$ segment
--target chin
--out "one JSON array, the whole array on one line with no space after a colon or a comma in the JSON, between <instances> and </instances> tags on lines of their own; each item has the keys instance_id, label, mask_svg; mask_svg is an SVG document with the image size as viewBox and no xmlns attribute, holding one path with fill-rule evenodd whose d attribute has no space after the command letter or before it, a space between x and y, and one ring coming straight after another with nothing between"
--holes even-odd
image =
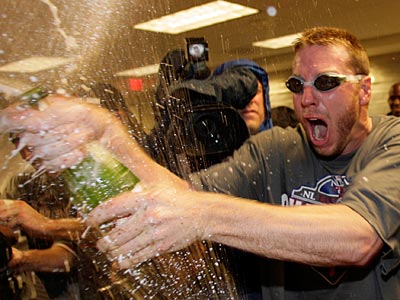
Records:
<instances>
[{"instance_id":1,"label":"chin","mask_svg":"<svg viewBox=\"0 0 400 300\"><path fill-rule=\"evenodd\" d=\"M341 151L335 148L321 147L317 147L313 146L315 152L320 156L326 158L335 158L340 155L341 155Z\"/></svg>"},{"instance_id":2,"label":"chin","mask_svg":"<svg viewBox=\"0 0 400 300\"><path fill-rule=\"evenodd\" d=\"M258 126L254 124L251 122L252 123L248 122L250 123L246 123L247 128L248 128L250 133L253 134L257 133L260 126Z\"/></svg>"}]
</instances>

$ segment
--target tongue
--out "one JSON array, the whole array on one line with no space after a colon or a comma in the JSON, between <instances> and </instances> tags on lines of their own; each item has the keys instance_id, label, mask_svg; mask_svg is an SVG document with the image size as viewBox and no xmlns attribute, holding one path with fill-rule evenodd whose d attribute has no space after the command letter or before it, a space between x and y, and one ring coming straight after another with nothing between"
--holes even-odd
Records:
<instances>
[{"instance_id":1,"label":"tongue","mask_svg":"<svg viewBox=\"0 0 400 300\"><path fill-rule=\"evenodd\" d=\"M327 131L327 125L317 124L313 126L313 135L316 140L322 140L326 137Z\"/></svg>"}]
</instances>

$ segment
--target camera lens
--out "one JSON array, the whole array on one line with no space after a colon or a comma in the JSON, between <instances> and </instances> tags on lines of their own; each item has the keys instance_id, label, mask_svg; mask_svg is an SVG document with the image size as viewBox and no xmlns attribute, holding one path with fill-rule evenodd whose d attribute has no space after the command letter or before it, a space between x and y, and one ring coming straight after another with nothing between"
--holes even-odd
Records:
<instances>
[{"instance_id":1,"label":"camera lens","mask_svg":"<svg viewBox=\"0 0 400 300\"><path fill-rule=\"evenodd\" d=\"M218 143L218 141L220 133L218 131L218 126L217 128L218 119L216 123L216 121L212 115L202 115L197 119L195 121L194 126L194 130L196 133L198 138L203 141L207 141L213 143Z\"/></svg>"},{"instance_id":2,"label":"camera lens","mask_svg":"<svg viewBox=\"0 0 400 300\"><path fill-rule=\"evenodd\" d=\"M194 108L192 112L186 116L185 127L188 131L186 135L186 139L185 143L188 147L188 154L204 153L205 155L221 153L229 153L240 146L248 136L248 131L244 122L240 117L237 112L229 108L215 108L199 109Z\"/></svg>"},{"instance_id":3,"label":"camera lens","mask_svg":"<svg viewBox=\"0 0 400 300\"><path fill-rule=\"evenodd\" d=\"M204 52L204 45L202 44L193 44L189 46L189 53L192 57L197 58L203 57L202 56Z\"/></svg>"}]
</instances>

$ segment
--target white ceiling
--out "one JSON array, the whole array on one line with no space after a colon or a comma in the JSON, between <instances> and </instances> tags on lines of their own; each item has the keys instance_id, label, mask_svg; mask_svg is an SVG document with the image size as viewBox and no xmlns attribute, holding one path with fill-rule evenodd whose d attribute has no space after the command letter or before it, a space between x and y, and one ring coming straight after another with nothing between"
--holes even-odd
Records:
<instances>
[{"instance_id":1,"label":"white ceiling","mask_svg":"<svg viewBox=\"0 0 400 300\"><path fill-rule=\"evenodd\" d=\"M259 63L268 71L270 76L272 105L291 105L291 96L284 88L283 82L290 73L292 53L290 48L271 50L253 47L252 42L269 38L295 33L312 26L336 26L345 28L356 34L362 41L371 59L372 71L375 78L371 111L375 113L387 113L386 97L389 86L396 81L400 81L398 74L400 69L400 1L386 0L238 0L231 1L260 10L258 14L177 35L170 35L132 29L135 24L211 1L185 0L123 0L2 0L0 11L0 24L2 31L0 38L0 67L5 64L34 56L66 57L75 59L76 63L36 73L21 74L14 72L0 72L0 88L5 86L15 89L23 89L38 82L75 88L90 79L113 82L123 90L127 90L126 78L115 78L112 74L132 68L158 63L169 50L177 48L185 48L185 37L205 37L209 44L210 58L208 65L212 69L224 61L237 58L249 58ZM147 113L145 104L151 99L156 80L155 76L145 77L145 93L131 92L126 94L131 106L135 110ZM277 16L268 16L266 9L271 6L277 9Z\"/></svg>"}]
</instances>

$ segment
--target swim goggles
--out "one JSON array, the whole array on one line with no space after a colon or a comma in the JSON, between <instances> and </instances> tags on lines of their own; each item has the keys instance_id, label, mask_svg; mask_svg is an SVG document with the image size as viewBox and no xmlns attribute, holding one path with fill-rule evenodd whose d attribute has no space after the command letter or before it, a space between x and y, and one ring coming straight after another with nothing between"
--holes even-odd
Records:
<instances>
[{"instance_id":1,"label":"swim goggles","mask_svg":"<svg viewBox=\"0 0 400 300\"><path fill-rule=\"evenodd\" d=\"M332 90L340 85L345 82L358 82L366 75L345 75L333 73L323 73L319 75L312 81L306 81L302 78L294 75L290 76L286 82L286 86L292 93L298 94L303 92L305 86L313 86L316 90L324 92Z\"/></svg>"}]
</instances>

